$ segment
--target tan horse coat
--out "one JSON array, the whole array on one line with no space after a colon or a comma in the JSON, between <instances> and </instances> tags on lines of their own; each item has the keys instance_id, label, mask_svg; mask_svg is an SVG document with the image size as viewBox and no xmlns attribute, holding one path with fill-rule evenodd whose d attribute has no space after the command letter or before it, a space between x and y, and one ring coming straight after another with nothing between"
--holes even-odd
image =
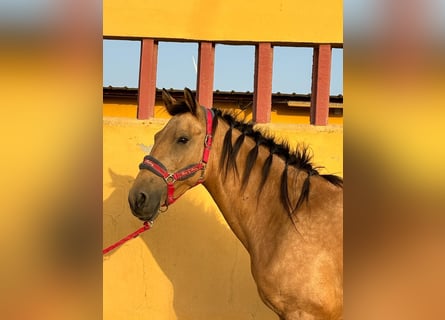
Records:
<instances>
[{"instance_id":1,"label":"tan horse coat","mask_svg":"<svg viewBox=\"0 0 445 320\"><path fill-rule=\"evenodd\" d=\"M249 175L246 186L242 186L240 180L243 173L243 163L256 143L252 138L245 138L236 158L238 171L229 169L226 176L219 163L225 135L231 125L219 117L213 140L212 150L205 173L204 185L212 196L232 230L250 254L252 273L263 301L282 319L341 319L343 294L343 215L343 189L317 174L311 175L308 199L290 215L279 198L281 176L286 164L284 159L274 155L268 178L263 188L259 193L263 164L271 152L264 146L259 145L257 158ZM160 161L171 173L189 164L197 163L202 153L206 122L203 109L186 89L184 103L178 103L164 91L164 101L169 112L174 115L166 127L157 134L151 155ZM153 220L157 216L160 205L165 202L166 194L165 182L148 170L141 170L130 192L129 199L134 215L144 220ZM290 203L297 203L304 183L308 175L306 171L293 166L287 166L288 191ZM185 181L175 182L175 195L179 196L195 184L199 173ZM241 135L241 131L233 130L232 143ZM176 142L183 137L187 138L186 144ZM143 202L139 196L144 193Z\"/></svg>"}]
</instances>

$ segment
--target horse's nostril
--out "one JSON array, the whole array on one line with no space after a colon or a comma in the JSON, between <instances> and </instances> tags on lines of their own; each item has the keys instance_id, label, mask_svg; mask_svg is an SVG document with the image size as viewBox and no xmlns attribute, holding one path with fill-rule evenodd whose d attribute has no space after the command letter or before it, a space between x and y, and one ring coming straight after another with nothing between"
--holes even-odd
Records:
<instances>
[{"instance_id":1,"label":"horse's nostril","mask_svg":"<svg viewBox=\"0 0 445 320\"><path fill-rule=\"evenodd\" d=\"M147 194L143 192L140 192L137 196L135 204L136 209L139 209L143 207L144 206L147 199Z\"/></svg>"}]
</instances>

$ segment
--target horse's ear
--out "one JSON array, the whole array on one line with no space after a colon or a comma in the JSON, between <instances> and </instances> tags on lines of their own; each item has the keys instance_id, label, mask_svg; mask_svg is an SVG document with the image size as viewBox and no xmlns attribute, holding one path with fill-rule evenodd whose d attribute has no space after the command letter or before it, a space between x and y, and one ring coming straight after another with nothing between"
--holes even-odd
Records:
<instances>
[{"instance_id":1,"label":"horse's ear","mask_svg":"<svg viewBox=\"0 0 445 320\"><path fill-rule=\"evenodd\" d=\"M197 116L200 109L200 106L198 102L195 97L194 97L192 92L190 89L186 87L184 90L184 92L185 102L188 107L193 115Z\"/></svg>"},{"instance_id":2,"label":"horse's ear","mask_svg":"<svg viewBox=\"0 0 445 320\"><path fill-rule=\"evenodd\" d=\"M177 101L163 88L162 91L162 97L164 104L167 109L167 110L171 115L172 113L173 105L175 105Z\"/></svg>"},{"instance_id":3,"label":"horse's ear","mask_svg":"<svg viewBox=\"0 0 445 320\"><path fill-rule=\"evenodd\" d=\"M116 182L114 181L120 176L114 172L114 171L109 168L109 170L108 170L112 180L112 182Z\"/></svg>"}]
</instances>

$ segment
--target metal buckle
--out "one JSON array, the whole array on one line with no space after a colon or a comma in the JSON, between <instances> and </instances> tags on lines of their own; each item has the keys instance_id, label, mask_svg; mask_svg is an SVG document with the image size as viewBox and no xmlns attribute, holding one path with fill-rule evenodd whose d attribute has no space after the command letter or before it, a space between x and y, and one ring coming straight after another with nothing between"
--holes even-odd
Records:
<instances>
[{"instance_id":1,"label":"metal buckle","mask_svg":"<svg viewBox=\"0 0 445 320\"><path fill-rule=\"evenodd\" d=\"M174 174L170 174L170 175L164 178L165 182L168 184L172 184L177 181L176 180L174 177Z\"/></svg>"},{"instance_id":2,"label":"metal buckle","mask_svg":"<svg viewBox=\"0 0 445 320\"><path fill-rule=\"evenodd\" d=\"M211 134L206 134L204 142L205 147L207 148L211 147L212 142L212 138L213 138Z\"/></svg>"}]
</instances>

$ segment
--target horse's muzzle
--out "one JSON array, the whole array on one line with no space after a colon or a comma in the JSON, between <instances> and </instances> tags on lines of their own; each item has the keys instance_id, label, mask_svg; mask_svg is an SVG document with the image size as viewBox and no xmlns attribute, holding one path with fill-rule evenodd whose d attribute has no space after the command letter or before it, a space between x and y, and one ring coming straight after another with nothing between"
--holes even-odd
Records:
<instances>
[{"instance_id":1,"label":"horse's muzzle","mask_svg":"<svg viewBox=\"0 0 445 320\"><path fill-rule=\"evenodd\" d=\"M134 216L144 221L153 221L157 216L159 212L160 207L160 203L162 192L151 192L150 194L138 188L132 188L129 193L128 199L130 208Z\"/></svg>"}]
</instances>

